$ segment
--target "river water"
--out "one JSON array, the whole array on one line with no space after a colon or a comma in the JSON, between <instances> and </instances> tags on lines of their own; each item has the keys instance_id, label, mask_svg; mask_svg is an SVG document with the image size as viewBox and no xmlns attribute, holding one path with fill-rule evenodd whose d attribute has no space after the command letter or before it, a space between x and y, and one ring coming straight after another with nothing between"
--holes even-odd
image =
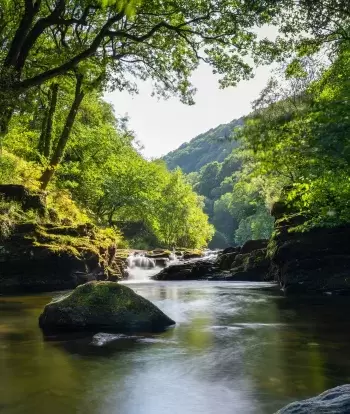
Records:
<instances>
[{"instance_id":1,"label":"river water","mask_svg":"<svg viewBox=\"0 0 350 414\"><path fill-rule=\"evenodd\" d=\"M176 326L161 334L128 338L100 333L92 337L44 338L36 323L42 308L57 293L15 297L0 297L0 413L5 414L74 414L227 414L272 413L291 401L314 395L334 386L350 382L350 305L348 299L310 298L294 300L283 297L279 291L268 289L270 285L249 283L183 282L149 282L136 281L128 284L139 293L152 301L177 322Z\"/></svg>"}]
</instances>

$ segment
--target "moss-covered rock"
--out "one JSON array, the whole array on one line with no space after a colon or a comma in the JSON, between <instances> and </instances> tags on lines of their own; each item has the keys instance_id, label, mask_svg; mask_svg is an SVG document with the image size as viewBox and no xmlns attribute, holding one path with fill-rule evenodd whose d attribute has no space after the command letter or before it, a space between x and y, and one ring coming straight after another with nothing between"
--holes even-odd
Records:
<instances>
[{"instance_id":1,"label":"moss-covered rock","mask_svg":"<svg viewBox=\"0 0 350 414\"><path fill-rule=\"evenodd\" d=\"M203 257L203 251L199 249L185 249L183 253L183 257L186 261L188 259L199 258Z\"/></svg>"},{"instance_id":2,"label":"moss-covered rock","mask_svg":"<svg viewBox=\"0 0 350 414\"><path fill-rule=\"evenodd\" d=\"M238 254L235 259L232 265L231 270L231 275L225 279L227 280L248 281L262 281L267 280L268 271L270 266L270 261L267 256L267 248L254 250L249 253L242 254Z\"/></svg>"},{"instance_id":3,"label":"moss-covered rock","mask_svg":"<svg viewBox=\"0 0 350 414\"><path fill-rule=\"evenodd\" d=\"M80 284L93 280L107 280L116 281L123 278L125 273L127 255L117 250L113 236L101 230L90 224L75 227L56 226L33 223L24 223L15 227L12 234L4 242L0 251L0 293L4 294L8 293L27 292L49 291L75 288Z\"/></svg>"},{"instance_id":4,"label":"moss-covered rock","mask_svg":"<svg viewBox=\"0 0 350 414\"><path fill-rule=\"evenodd\" d=\"M160 331L171 325L176 323L166 315L158 308L148 300L138 295L131 289L121 284L110 282L90 282L78 287L72 292L66 296L50 303L45 308L39 319L39 325L45 332L68 331L84 330L92 332L98 330L104 330L118 332L143 332Z\"/></svg>"},{"instance_id":5,"label":"moss-covered rock","mask_svg":"<svg viewBox=\"0 0 350 414\"><path fill-rule=\"evenodd\" d=\"M120 235L111 229L102 229L89 222L77 222L73 224L66 225L61 221L52 220L49 214L41 214L46 208L42 194L35 194L25 187L16 185L0 185L0 294L27 292L49 291L67 289L71 289L90 280L116 280L121 279L125 276L126 260L127 254L123 254L116 246L120 244L121 239ZM29 211L25 213L28 206Z\"/></svg>"}]
</instances>

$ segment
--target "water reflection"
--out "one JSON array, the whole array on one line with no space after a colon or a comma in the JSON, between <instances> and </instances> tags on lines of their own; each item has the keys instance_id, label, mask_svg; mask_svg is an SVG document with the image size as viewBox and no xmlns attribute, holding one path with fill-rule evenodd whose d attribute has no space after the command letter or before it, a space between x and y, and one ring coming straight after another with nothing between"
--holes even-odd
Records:
<instances>
[{"instance_id":1,"label":"water reflection","mask_svg":"<svg viewBox=\"0 0 350 414\"><path fill-rule=\"evenodd\" d=\"M259 285L200 282L166 283L153 282L130 285L140 294L150 299L178 323L175 327L161 334L130 337L100 334L81 337L51 338L45 341L37 325L37 318L42 308L51 298L45 295L5 298L0 299L0 411L5 414L34 413L135 414L181 414L271 413L291 401L319 393L326 389L349 381L350 365L350 314L348 301L343 298L309 298L294 300L282 297L279 292L262 290Z\"/></svg>"}]
</instances>

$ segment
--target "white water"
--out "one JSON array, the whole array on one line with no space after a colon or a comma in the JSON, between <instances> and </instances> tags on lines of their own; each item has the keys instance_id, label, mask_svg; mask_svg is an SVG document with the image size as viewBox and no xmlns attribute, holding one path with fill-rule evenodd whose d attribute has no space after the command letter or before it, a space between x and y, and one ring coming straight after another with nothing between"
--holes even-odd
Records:
<instances>
[{"instance_id":1,"label":"white water","mask_svg":"<svg viewBox=\"0 0 350 414\"><path fill-rule=\"evenodd\" d=\"M149 258L145 257L145 253L131 253L127 259L128 282L141 282L150 281L150 278L160 272L164 268L156 265L156 260ZM166 259L166 267L173 265L182 261L183 259L183 255L178 257L175 253L174 249L169 258L170 259ZM217 257L219 251L214 251L209 249L204 251L203 256L201 259L202 260L214 261ZM199 259L190 259L190 261L195 261Z\"/></svg>"}]
</instances>

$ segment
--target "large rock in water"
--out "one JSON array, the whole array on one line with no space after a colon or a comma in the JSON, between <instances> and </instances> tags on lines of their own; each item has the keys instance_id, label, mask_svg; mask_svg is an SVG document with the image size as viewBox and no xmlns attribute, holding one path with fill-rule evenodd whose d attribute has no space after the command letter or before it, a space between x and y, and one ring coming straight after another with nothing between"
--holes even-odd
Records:
<instances>
[{"instance_id":1,"label":"large rock in water","mask_svg":"<svg viewBox=\"0 0 350 414\"><path fill-rule=\"evenodd\" d=\"M332 228L315 228L307 232L289 232L287 225L282 227L279 223L278 233L271 240L268 248L271 261L271 267L270 274L281 286L287 293L301 293L306 292L323 293L327 292L342 293L350 293L350 226L340 226Z\"/></svg>"},{"instance_id":2,"label":"large rock in water","mask_svg":"<svg viewBox=\"0 0 350 414\"><path fill-rule=\"evenodd\" d=\"M165 268L159 273L151 277L151 279L156 280L170 281L191 280L197 280L206 279L210 276L217 272L217 269L215 268L213 263L207 260L200 260L195 261L187 261L176 264L171 265Z\"/></svg>"},{"instance_id":3,"label":"large rock in water","mask_svg":"<svg viewBox=\"0 0 350 414\"><path fill-rule=\"evenodd\" d=\"M295 402L287 406L280 410L275 414L346 414L350 413L350 385L344 385L329 390L313 398L299 402Z\"/></svg>"},{"instance_id":4,"label":"large rock in water","mask_svg":"<svg viewBox=\"0 0 350 414\"><path fill-rule=\"evenodd\" d=\"M76 289L67 295L46 305L39 319L39 325L44 332L75 331L87 331L92 332L98 330L104 330L116 332L145 332L160 331L171 325L176 323L148 300L138 295L131 289L123 285L113 282L90 282L76 288Z\"/></svg>"}]
</instances>

